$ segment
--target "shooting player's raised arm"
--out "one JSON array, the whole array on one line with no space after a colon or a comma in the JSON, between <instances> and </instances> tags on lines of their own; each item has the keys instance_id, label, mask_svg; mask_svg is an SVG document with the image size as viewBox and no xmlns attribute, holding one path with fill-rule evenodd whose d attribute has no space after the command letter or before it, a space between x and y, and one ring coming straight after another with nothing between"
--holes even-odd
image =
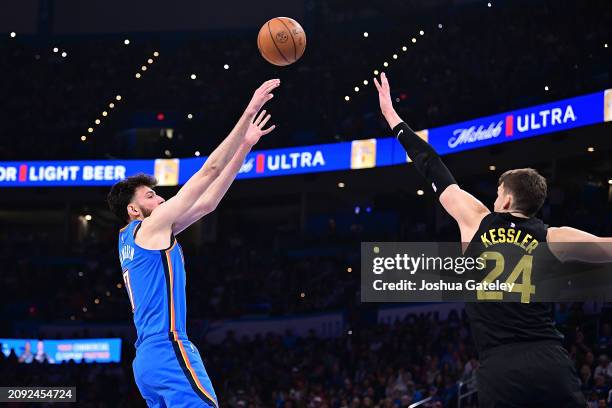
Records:
<instances>
[{"instance_id":1,"label":"shooting player's raised arm","mask_svg":"<svg viewBox=\"0 0 612 408\"><path fill-rule=\"evenodd\" d=\"M189 210L182 214L176 221L173 227L174 235L178 234L203 217L215 210L217 206L228 190L239 171L247 155L260 138L274 130L275 124L265 129L264 128L271 116L263 110L254 123L250 124L243 142L228 165L223 170L220 176L219 176Z\"/></svg>"},{"instance_id":2,"label":"shooting player's raised arm","mask_svg":"<svg viewBox=\"0 0 612 408\"><path fill-rule=\"evenodd\" d=\"M220 174L234 156L239 147L243 143L246 132L253 119L262 106L273 97L272 91L280 85L280 80L274 79L265 82L257 89L243 114L234 128L224 140L212 153L201 168L189 179L176 195L158 207L142 224L142 231L146 230L148 234L159 232L167 233L179 218L191 208Z\"/></svg>"}]
</instances>

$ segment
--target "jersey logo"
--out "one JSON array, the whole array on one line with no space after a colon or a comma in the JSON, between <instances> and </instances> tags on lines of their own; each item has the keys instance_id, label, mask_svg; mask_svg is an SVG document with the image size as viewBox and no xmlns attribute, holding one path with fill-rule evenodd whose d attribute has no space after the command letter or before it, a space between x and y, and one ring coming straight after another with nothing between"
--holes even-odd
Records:
<instances>
[{"instance_id":1,"label":"jersey logo","mask_svg":"<svg viewBox=\"0 0 612 408\"><path fill-rule=\"evenodd\" d=\"M121 248L120 255L120 263L122 264L127 260L132 260L134 256L134 247L133 247L129 245L125 245Z\"/></svg>"}]
</instances>

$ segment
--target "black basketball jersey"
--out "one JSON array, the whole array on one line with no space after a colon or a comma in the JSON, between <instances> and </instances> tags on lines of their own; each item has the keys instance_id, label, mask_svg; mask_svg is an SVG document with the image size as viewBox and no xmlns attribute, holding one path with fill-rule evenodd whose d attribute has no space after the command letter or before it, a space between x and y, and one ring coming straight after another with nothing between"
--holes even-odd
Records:
<instances>
[{"instance_id":1,"label":"black basketball jersey","mask_svg":"<svg viewBox=\"0 0 612 408\"><path fill-rule=\"evenodd\" d=\"M563 336L554 326L554 304L530 302L530 297L537 289L537 281L554 272L561 265L548 248L546 240L548 227L540 219L515 217L509 213L494 213L486 216L482 221L466 252L466 256L478 257L486 252L487 267L478 277L479 281L496 279L515 283L513 292L487 292L479 293L477 302L466 302L466 308L477 349L481 351L505 344L546 340L562 340ZM502 299L513 302L495 302Z\"/></svg>"}]
</instances>

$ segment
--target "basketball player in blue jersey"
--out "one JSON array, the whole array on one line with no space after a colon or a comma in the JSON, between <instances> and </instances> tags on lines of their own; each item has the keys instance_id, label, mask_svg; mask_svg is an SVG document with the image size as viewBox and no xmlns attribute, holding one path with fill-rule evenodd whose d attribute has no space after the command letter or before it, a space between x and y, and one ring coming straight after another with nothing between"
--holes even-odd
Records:
<instances>
[{"instance_id":1,"label":"basketball player in blue jersey","mask_svg":"<svg viewBox=\"0 0 612 408\"><path fill-rule=\"evenodd\" d=\"M480 277L493 282L492 274L507 282L522 274L522 282L515 292L520 293L520 302L467 302L465 308L479 355L480 367L476 373L479 408L527 408L532 407L583 408L587 405L574 367L561 343L563 336L556 328L553 318L553 304L528 301L535 290L531 277L557 271L561 262L576 260L591 263L612 263L612 238L598 236L570 227L549 227L536 217L546 197L547 187L545 178L532 169L517 169L506 171L499 179L493 213L480 201L460 187L433 147L414 132L399 116L393 107L389 83L383 72L379 80L374 78L382 113L417 170L426 180L444 208L456 221L459 227L462 243L468 244L464 253L476 259L481 254L478 248L486 247L494 267L489 275L485 269ZM490 292L486 299L503 300L504 292ZM540 252L531 253L536 246L541 248ZM514 266L514 259L521 260Z\"/></svg>"},{"instance_id":2,"label":"basketball player in blue jersey","mask_svg":"<svg viewBox=\"0 0 612 408\"><path fill-rule=\"evenodd\" d=\"M127 224L119 233L119 257L126 289L131 303L137 333L136 354L133 365L136 384L149 407L218 407L216 395L197 349L188 339L186 331L186 298L185 293L186 277L183 254L175 236L195 222L214 210L236 176L247 154L262 136L272 131L275 126L264 128L270 117L265 110L255 117L265 103L273 97L272 91L280 85L280 80L274 79L263 83L255 92L245 111L229 135L212 153L201 168L185 184L175 196L166 201L153 190L157 180L150 176L141 174L130 177L115 184L107 197L110 209Z\"/></svg>"}]
</instances>

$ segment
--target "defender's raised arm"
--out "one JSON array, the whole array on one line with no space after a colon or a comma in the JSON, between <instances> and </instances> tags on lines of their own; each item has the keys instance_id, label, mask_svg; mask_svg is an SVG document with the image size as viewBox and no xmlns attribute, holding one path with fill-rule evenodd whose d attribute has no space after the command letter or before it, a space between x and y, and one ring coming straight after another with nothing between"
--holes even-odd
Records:
<instances>
[{"instance_id":1,"label":"defender's raised arm","mask_svg":"<svg viewBox=\"0 0 612 408\"><path fill-rule=\"evenodd\" d=\"M444 164L435 149L415 133L400 117L395 110L392 103L389 82L384 72L380 77L380 82L374 77L374 83L378 91L379 100L381 111L397 138L415 165L416 169L421 173L438 197L445 210L456 220L460 227L462 242L469 242L473 236L483 218L490 212L486 206L473 196L460 188L450 171Z\"/></svg>"}]
</instances>

